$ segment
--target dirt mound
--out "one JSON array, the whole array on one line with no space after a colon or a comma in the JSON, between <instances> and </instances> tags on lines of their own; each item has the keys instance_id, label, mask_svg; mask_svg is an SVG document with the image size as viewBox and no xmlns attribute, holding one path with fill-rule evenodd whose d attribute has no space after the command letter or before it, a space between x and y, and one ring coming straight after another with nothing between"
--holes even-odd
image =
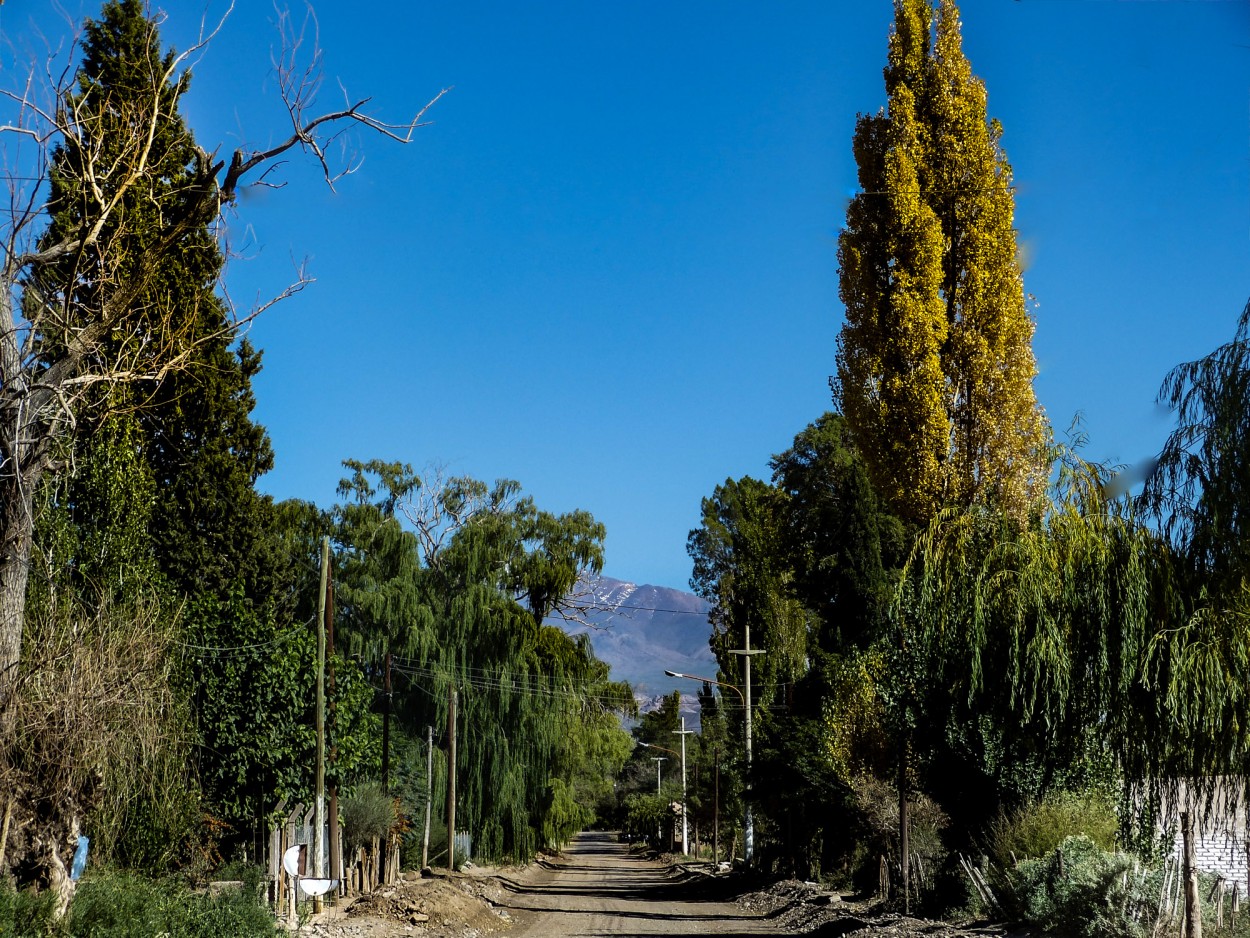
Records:
<instances>
[{"instance_id":1,"label":"dirt mound","mask_svg":"<svg viewBox=\"0 0 1250 938\"><path fill-rule=\"evenodd\" d=\"M299 934L315 938L391 938L402 935L424 935L433 938L479 938L509 927L512 921L504 910L494 908L490 899L492 883L478 878L440 876L424 878L410 874L409 878L351 901L346 907L326 913L300 929Z\"/></svg>"},{"instance_id":2,"label":"dirt mound","mask_svg":"<svg viewBox=\"0 0 1250 938\"><path fill-rule=\"evenodd\" d=\"M742 907L771 919L784 931L828 938L958 938L1024 938L1032 933L1025 931L1012 931L999 925L974 923L960 925L906 916L886 910L878 903L865 904L845 901L841 895L803 882L789 880L775 883L764 889L740 894L736 901Z\"/></svg>"}]
</instances>

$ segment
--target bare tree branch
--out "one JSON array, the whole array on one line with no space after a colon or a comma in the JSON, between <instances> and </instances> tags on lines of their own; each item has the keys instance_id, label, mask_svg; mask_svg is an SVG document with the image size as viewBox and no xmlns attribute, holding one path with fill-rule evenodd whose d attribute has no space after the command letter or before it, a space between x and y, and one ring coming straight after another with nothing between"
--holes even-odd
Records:
<instances>
[{"instance_id":1,"label":"bare tree branch","mask_svg":"<svg viewBox=\"0 0 1250 938\"><path fill-rule=\"evenodd\" d=\"M223 209L234 205L240 186L281 187L272 175L296 147L316 161L328 186L358 167L358 161L338 168L326 148L355 127L407 144L444 89L407 121L393 124L368 112L367 96L320 114L314 108L323 77L323 60L311 11L297 32L286 13L279 11L280 51L274 56L280 94L289 120L289 134L273 147L236 149L225 159L198 146L175 198L157 202L154 194L164 184L160 131L186 87L186 70L222 32L234 7L233 1L219 19L203 15L196 41L185 51L160 58L141 94L121 100L102 99L109 91L77 80L76 64L82 33L74 34L63 55L49 51L42 68L32 62L13 87L0 87L0 173L8 192L0 222L0 697L20 658L25 586L32 546L33 492L45 472L58 470L54 453L107 414L111 396L100 388L151 386L188 365L203 345L233 339L269 307L296 294L313 281L302 264L290 286L241 313L222 291L227 317L220 330L191 333L185 311L161 308L150 292L169 256L208 227L224 238ZM50 192L65 191L64 174L73 174L75 224L50 240L47 231ZM133 251L129 203L155 207L156 231L145 230L143 251ZM61 191L52 189L53 153L63 182ZM163 17L148 16L154 46Z\"/></svg>"}]
</instances>

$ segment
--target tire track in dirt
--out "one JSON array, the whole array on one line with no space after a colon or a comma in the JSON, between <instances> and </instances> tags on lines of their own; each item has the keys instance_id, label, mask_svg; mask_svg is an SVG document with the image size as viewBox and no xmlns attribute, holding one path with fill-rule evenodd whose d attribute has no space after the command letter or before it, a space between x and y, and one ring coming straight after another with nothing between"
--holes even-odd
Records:
<instances>
[{"instance_id":1,"label":"tire track in dirt","mask_svg":"<svg viewBox=\"0 0 1250 938\"><path fill-rule=\"evenodd\" d=\"M780 934L770 922L731 903L700 898L695 890L686 888L680 873L667 865L633 855L609 833L587 832L577 836L559 859L515 878L500 877L498 881L510 894L499 902L517 922L508 938L567 938L608 935L641 938L652 936L712 935L737 936Z\"/></svg>"}]
</instances>

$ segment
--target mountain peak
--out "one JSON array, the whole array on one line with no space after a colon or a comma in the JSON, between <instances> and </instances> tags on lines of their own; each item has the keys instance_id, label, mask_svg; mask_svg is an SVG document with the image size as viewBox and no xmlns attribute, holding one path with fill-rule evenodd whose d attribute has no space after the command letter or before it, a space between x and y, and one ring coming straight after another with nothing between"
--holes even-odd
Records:
<instances>
[{"instance_id":1,"label":"mountain peak","mask_svg":"<svg viewBox=\"0 0 1250 938\"><path fill-rule=\"evenodd\" d=\"M594 584L595 608L585 614L582 622L554 621L572 635L588 633L595 655L610 665L612 679L628 681L639 694L656 695L678 690L685 694L697 691L696 682L664 676L666 670L716 677L717 665L708 643L711 632L708 603L692 593L653 585L642 585L602 576Z\"/></svg>"}]
</instances>

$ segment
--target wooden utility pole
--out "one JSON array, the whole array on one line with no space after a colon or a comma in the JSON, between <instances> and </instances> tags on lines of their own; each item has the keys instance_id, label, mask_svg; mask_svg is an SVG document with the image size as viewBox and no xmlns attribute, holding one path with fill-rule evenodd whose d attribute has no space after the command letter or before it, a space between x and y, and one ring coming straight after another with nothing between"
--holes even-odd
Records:
<instances>
[{"instance_id":1,"label":"wooden utility pole","mask_svg":"<svg viewBox=\"0 0 1250 938\"><path fill-rule=\"evenodd\" d=\"M316 737L316 768L314 814L314 852L313 875L319 879L325 876L325 688L326 634L325 630L327 589L330 549L328 536L322 538L320 582L316 628L317 646L315 729ZM314 902L314 911L320 911L321 900L318 896Z\"/></svg>"},{"instance_id":2,"label":"wooden utility pole","mask_svg":"<svg viewBox=\"0 0 1250 938\"><path fill-rule=\"evenodd\" d=\"M1192 813L1183 811L1180 815L1183 845L1184 915L1183 938L1202 938L1202 928L1198 870L1196 864L1196 849Z\"/></svg>"},{"instance_id":3,"label":"wooden utility pole","mask_svg":"<svg viewBox=\"0 0 1250 938\"><path fill-rule=\"evenodd\" d=\"M714 776L714 816L713 861L714 865L719 862L719 786L720 772L719 747L714 747L714 761L715 765Z\"/></svg>"},{"instance_id":4,"label":"wooden utility pole","mask_svg":"<svg viewBox=\"0 0 1250 938\"><path fill-rule=\"evenodd\" d=\"M433 758L432 748L433 738L433 728L431 724L427 729L427 774L426 797L422 851L421 869L425 869L428 865L429 837L430 833L433 789L432 784Z\"/></svg>"},{"instance_id":5,"label":"wooden utility pole","mask_svg":"<svg viewBox=\"0 0 1250 938\"><path fill-rule=\"evenodd\" d=\"M447 816L448 862L448 872L455 872L455 861L454 857L455 845L456 785L456 761L457 757L456 734L457 704L457 689L453 686L450 690L448 720L449 751L447 772L448 776Z\"/></svg>"},{"instance_id":6,"label":"wooden utility pole","mask_svg":"<svg viewBox=\"0 0 1250 938\"><path fill-rule=\"evenodd\" d=\"M329 664L327 679L328 700L327 709L332 725L336 712L336 677L333 663L334 649L334 588L331 569L327 568L327 582L325 615L326 653ZM329 878L342 882L340 835L337 782L333 782L329 790ZM337 759L337 749L331 746L328 756L328 762L332 767Z\"/></svg>"},{"instance_id":7,"label":"wooden utility pole","mask_svg":"<svg viewBox=\"0 0 1250 938\"><path fill-rule=\"evenodd\" d=\"M898 777L901 871L901 885L904 903L904 914L910 914L910 864L909 825L907 787L907 756L908 750L905 730L900 742Z\"/></svg>"},{"instance_id":8,"label":"wooden utility pole","mask_svg":"<svg viewBox=\"0 0 1250 938\"><path fill-rule=\"evenodd\" d=\"M389 795L390 731L392 704L392 685L391 681L392 663L391 643L388 636L386 646L384 669L384 701L382 745L382 763L381 767L382 785L384 792Z\"/></svg>"}]
</instances>

